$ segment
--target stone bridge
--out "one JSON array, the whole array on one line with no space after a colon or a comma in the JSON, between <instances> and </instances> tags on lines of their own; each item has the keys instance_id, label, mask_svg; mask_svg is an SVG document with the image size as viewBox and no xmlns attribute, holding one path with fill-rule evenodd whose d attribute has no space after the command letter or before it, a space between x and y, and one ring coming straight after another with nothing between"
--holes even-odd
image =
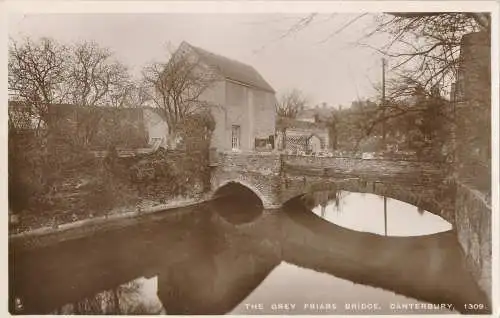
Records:
<instances>
[{"instance_id":1,"label":"stone bridge","mask_svg":"<svg viewBox=\"0 0 500 318\"><path fill-rule=\"evenodd\" d=\"M379 194L415 205L440 215L446 215L446 205L447 189L444 180L444 167L436 163L387 160L344 158L317 157L284 155L273 153L221 153L211 175L211 187L215 195L223 188L235 183L242 185L251 190L259 197L265 209L274 209L279 208L291 199L311 191L328 190L341 190Z\"/></svg>"},{"instance_id":2,"label":"stone bridge","mask_svg":"<svg viewBox=\"0 0 500 318\"><path fill-rule=\"evenodd\" d=\"M232 185L241 185L249 189L259 197L265 209L277 209L291 199L311 191L336 190L377 194L412 204L440 216L450 223L467 260L470 269L481 288L491 297L491 202L477 191L455 180L451 181L446 178L448 167L441 163L368 159L293 156L274 153L220 153L217 157L216 163L212 165L211 182L212 194L216 196Z\"/></svg>"}]
</instances>

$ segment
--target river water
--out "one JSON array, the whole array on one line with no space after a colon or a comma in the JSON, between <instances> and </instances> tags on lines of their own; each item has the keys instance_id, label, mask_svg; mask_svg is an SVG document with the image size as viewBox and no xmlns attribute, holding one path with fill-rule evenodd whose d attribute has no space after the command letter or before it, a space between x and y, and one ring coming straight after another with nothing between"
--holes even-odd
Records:
<instances>
[{"instance_id":1,"label":"river water","mask_svg":"<svg viewBox=\"0 0 500 318\"><path fill-rule=\"evenodd\" d=\"M31 251L11 251L9 259L9 278L10 311L17 314L312 314L449 314L463 312L466 303L484 303L485 297L466 270L460 249L450 224L436 215L399 201L370 194L342 192L317 192L293 200L280 211L263 211L258 202L242 193L202 205L151 215L139 220L136 225Z\"/></svg>"}]
</instances>

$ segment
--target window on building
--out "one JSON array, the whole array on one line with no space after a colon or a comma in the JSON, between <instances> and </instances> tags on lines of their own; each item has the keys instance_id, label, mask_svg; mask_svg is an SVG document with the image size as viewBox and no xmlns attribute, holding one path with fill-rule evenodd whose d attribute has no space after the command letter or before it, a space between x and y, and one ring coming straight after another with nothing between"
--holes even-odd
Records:
<instances>
[{"instance_id":1,"label":"window on building","mask_svg":"<svg viewBox=\"0 0 500 318\"><path fill-rule=\"evenodd\" d=\"M240 136L241 130L239 125L233 125L232 128L232 138L231 140L232 144L232 148L233 150L238 149L240 149Z\"/></svg>"}]
</instances>

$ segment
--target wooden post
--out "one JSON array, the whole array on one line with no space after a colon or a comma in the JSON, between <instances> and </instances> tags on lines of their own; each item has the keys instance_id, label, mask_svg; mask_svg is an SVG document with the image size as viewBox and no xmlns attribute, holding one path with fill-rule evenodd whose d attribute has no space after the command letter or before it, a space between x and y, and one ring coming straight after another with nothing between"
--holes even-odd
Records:
<instances>
[{"instance_id":1,"label":"wooden post","mask_svg":"<svg viewBox=\"0 0 500 318\"><path fill-rule=\"evenodd\" d=\"M387 236L387 199L385 195L384 197L384 222L385 236Z\"/></svg>"},{"instance_id":2,"label":"wooden post","mask_svg":"<svg viewBox=\"0 0 500 318\"><path fill-rule=\"evenodd\" d=\"M386 129L385 110L385 72L386 62L385 58L382 58L382 100L381 102L383 119L382 124L382 137L384 148L385 146Z\"/></svg>"}]
</instances>

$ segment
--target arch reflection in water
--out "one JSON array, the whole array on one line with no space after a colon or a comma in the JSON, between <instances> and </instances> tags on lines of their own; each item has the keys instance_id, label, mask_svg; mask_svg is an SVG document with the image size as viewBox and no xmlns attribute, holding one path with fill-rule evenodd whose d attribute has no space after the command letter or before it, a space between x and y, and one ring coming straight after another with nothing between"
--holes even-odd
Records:
<instances>
[{"instance_id":1,"label":"arch reflection in water","mask_svg":"<svg viewBox=\"0 0 500 318\"><path fill-rule=\"evenodd\" d=\"M263 206L262 202L258 196L250 189L240 183L230 182L216 190L214 195L215 199L208 204L209 208L232 224L241 224L250 222L256 219L262 214Z\"/></svg>"},{"instance_id":2,"label":"arch reflection in water","mask_svg":"<svg viewBox=\"0 0 500 318\"><path fill-rule=\"evenodd\" d=\"M456 311L463 312L463 304L484 302L484 296L466 271L456 239L448 232L420 238L395 238L347 230L325 220L298 204L273 213L251 212L258 217L241 221L230 216L242 211L221 202L214 205L202 205L155 217L140 225L35 251L11 255L9 259L12 280L9 280L11 297L21 299L24 306L23 314L63 313L112 314L137 313L200 314L251 313L286 314L346 313L341 310L324 312L305 310L304 303L335 302L338 308L355 301L380 304L382 310L363 313L417 313L413 311L394 312L389 307L389 303L452 303ZM294 311L272 310L272 303L296 303ZM246 310L246 304L261 301L268 306L265 310L256 312ZM436 309L424 313L439 313Z\"/></svg>"},{"instance_id":3,"label":"arch reflection in water","mask_svg":"<svg viewBox=\"0 0 500 318\"><path fill-rule=\"evenodd\" d=\"M329 221L340 226L353 230L391 236L415 236L426 235L448 231L452 229L452 225L441 217L412 205L398 200L373 194L342 191L334 192L323 191L307 194L305 199L310 207L314 205L311 210L316 214Z\"/></svg>"}]
</instances>

